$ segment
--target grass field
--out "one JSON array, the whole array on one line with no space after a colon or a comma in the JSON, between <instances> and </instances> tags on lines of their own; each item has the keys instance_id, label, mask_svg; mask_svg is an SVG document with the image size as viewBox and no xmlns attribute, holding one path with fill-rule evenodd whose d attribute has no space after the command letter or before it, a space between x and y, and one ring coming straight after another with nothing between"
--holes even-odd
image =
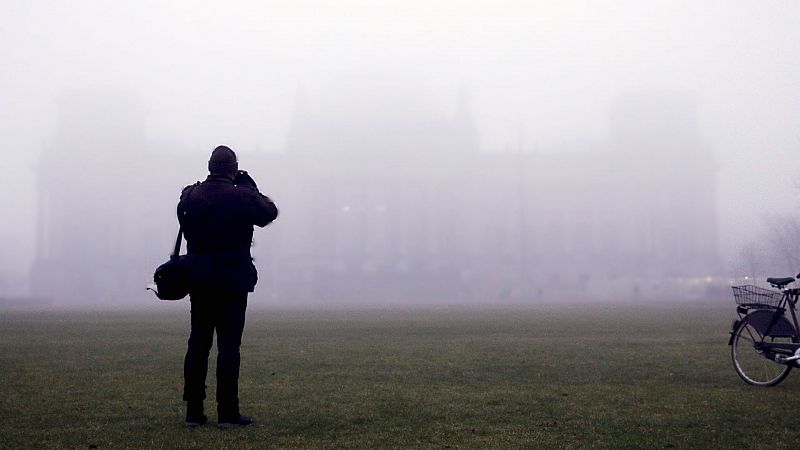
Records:
<instances>
[{"instance_id":1,"label":"grass field","mask_svg":"<svg viewBox=\"0 0 800 450\"><path fill-rule=\"evenodd\" d=\"M726 342L734 307L721 303L668 306L630 304L496 309L481 308L310 310L250 310L242 350L241 409L258 420L251 428L222 431L214 427L213 374L206 406L213 424L192 431L183 427L182 360L188 334L188 304L145 312L0 312L0 448L277 448L281 447L418 448L766 448L795 447L800 370L776 388L755 388L744 384L733 371Z\"/></svg>"}]
</instances>

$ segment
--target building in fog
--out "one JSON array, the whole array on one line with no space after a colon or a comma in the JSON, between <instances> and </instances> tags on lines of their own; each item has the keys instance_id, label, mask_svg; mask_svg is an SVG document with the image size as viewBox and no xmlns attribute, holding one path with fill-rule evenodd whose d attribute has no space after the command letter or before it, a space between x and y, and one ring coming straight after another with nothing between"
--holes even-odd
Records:
<instances>
[{"instance_id":1,"label":"building in fog","mask_svg":"<svg viewBox=\"0 0 800 450\"><path fill-rule=\"evenodd\" d=\"M188 180L185 158L148 143L145 138L145 115L140 105L124 93L75 91L62 95L59 107L59 122L53 137L43 150L38 167L38 217L36 235L36 253L30 276L30 291L33 296L63 303L86 301L119 304L145 293L145 285L152 280L153 265L166 259L177 228L174 209L180 188L177 180Z\"/></svg>"},{"instance_id":2,"label":"building in fog","mask_svg":"<svg viewBox=\"0 0 800 450\"><path fill-rule=\"evenodd\" d=\"M450 302L492 300L499 298L607 297L621 295L685 295L695 281L720 272L716 246L715 166L711 154L698 135L691 98L662 94L643 94L621 98L612 113L610 141L591 148L562 148L540 153L529 151L484 152L478 148L477 134L466 99L462 96L453 115L419 114L428 109L405 96L383 116L372 115L378 105L356 105L335 115L301 104L296 113L285 153L263 158L264 169L273 168L269 184L281 206L280 233L266 233L261 267L272 267L267 277L277 298L292 297L335 300L386 299L405 301L419 298ZM628 123L647 124L647 128L629 128Z\"/></svg>"},{"instance_id":3,"label":"building in fog","mask_svg":"<svg viewBox=\"0 0 800 450\"><path fill-rule=\"evenodd\" d=\"M261 275L255 297L281 304L296 302L343 302L362 303L438 301L451 303L569 297L660 296L702 294L698 281L720 273L716 244L715 165L697 130L691 97L653 93L622 97L611 113L609 140L592 146L535 152L525 148L511 151L481 151L466 95L458 99L453 113L445 114L425 102L418 92L402 91L392 99L350 101L346 90L336 90L313 104L299 98L284 152L250 153L238 148L242 168L251 172L263 191L274 198L281 212L278 220L256 236L253 252ZM127 126L97 127L97 120L105 115L101 102L86 109L81 102L65 102L59 133L43 156L40 172L39 248L32 276L34 293L55 298L87 296L96 301L116 301L144 295L144 286L156 265L167 257L177 226L173 211L181 186L202 177L208 152L181 156L145 143L137 109L115 106ZM81 172L85 158L102 161L109 170L99 173Z\"/></svg>"}]
</instances>

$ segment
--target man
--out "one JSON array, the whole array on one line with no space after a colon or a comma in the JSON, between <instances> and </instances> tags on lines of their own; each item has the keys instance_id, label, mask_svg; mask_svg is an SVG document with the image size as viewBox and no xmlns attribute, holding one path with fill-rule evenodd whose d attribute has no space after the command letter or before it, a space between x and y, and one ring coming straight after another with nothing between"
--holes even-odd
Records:
<instances>
[{"instance_id":1,"label":"man","mask_svg":"<svg viewBox=\"0 0 800 450\"><path fill-rule=\"evenodd\" d=\"M255 182L246 172L238 170L238 163L235 153L227 146L219 146L213 151L208 163L209 176L203 182L184 188L177 207L178 218L186 239L191 271L190 295L191 307L191 329L184 367L184 399L187 403L186 425L192 428L208 422L203 407L209 353L216 329L218 351L216 396L219 428L227 428L250 425L254 420L250 417L241 415L239 408L238 387L241 337L244 327L248 293L253 291L257 280L257 274L250 252L254 225L263 227L277 218L278 211L273 202L259 192Z\"/></svg>"}]
</instances>

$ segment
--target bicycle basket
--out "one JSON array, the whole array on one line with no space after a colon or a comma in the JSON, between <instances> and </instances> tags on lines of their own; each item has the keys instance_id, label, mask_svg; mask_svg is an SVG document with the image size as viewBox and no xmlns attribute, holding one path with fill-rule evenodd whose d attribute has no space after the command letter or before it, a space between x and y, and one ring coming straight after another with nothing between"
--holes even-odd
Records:
<instances>
[{"instance_id":1,"label":"bicycle basket","mask_svg":"<svg viewBox=\"0 0 800 450\"><path fill-rule=\"evenodd\" d=\"M751 285L742 285L740 286L732 286L734 298L737 304L743 306L756 308L779 307L784 295L780 292Z\"/></svg>"}]
</instances>

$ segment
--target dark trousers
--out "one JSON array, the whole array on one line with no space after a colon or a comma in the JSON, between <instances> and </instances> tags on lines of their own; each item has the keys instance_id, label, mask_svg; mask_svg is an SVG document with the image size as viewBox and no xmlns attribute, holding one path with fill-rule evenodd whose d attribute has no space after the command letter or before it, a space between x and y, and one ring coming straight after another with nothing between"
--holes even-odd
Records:
<instances>
[{"instance_id":1,"label":"dark trousers","mask_svg":"<svg viewBox=\"0 0 800 450\"><path fill-rule=\"evenodd\" d=\"M218 354L216 371L217 381L216 395L218 415L226 417L231 416L238 417L239 411L238 384L239 377L241 336L244 328L248 293L214 292L191 293L191 331L184 363L184 390L183 399L190 404L199 405L206 398L205 385L208 368L208 359L213 340L214 333L216 329Z\"/></svg>"}]
</instances>

